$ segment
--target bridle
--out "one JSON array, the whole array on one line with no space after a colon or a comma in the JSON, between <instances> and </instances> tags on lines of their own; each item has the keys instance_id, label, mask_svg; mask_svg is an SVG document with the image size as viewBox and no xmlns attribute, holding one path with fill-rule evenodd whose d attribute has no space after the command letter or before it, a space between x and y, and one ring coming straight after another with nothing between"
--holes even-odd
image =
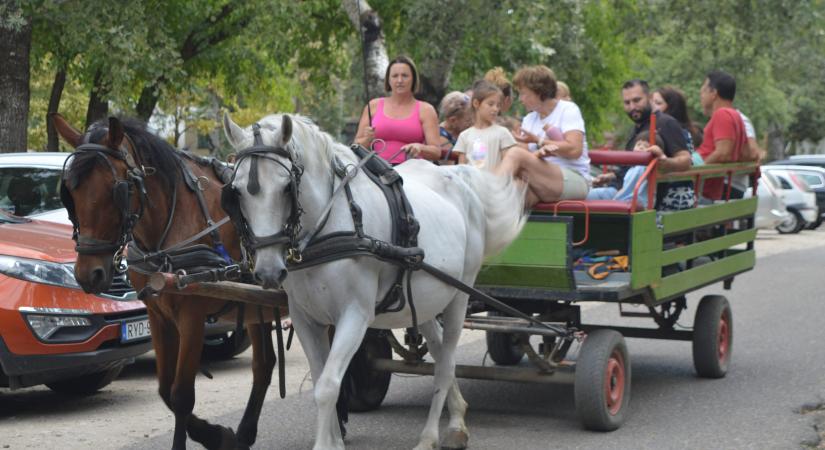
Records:
<instances>
[{"instance_id":1,"label":"bridle","mask_svg":"<svg viewBox=\"0 0 825 450\"><path fill-rule=\"evenodd\" d=\"M63 168L64 179L61 183L60 196L62 202L66 208L73 227L73 233L72 237L76 244L75 250L80 254L100 254L115 253L114 260L114 267L120 271L125 271L124 258L123 252L127 243L132 240L133 229L143 214L145 203L148 199L144 181L146 176L153 173L153 169L137 163L129 150L122 145L117 150L95 143L88 143L89 135L84 136L84 142L65 160ZM107 241L79 234L79 224L73 199L65 182L66 167L75 155L93 153L108 165L112 173L114 184L112 189L114 204L120 215L120 227L118 238L113 241ZM110 157L123 161L127 166L125 179L119 177ZM134 190L138 192L139 205L136 211L131 211L131 197ZM134 148L134 144L128 136L124 134L125 145Z\"/></svg>"},{"instance_id":2,"label":"bridle","mask_svg":"<svg viewBox=\"0 0 825 450\"><path fill-rule=\"evenodd\" d=\"M303 211L299 201L299 190L304 168L296 151L289 146L273 146L264 144L261 136L260 125L256 123L252 127L254 142L252 146L238 151L235 164L236 170L231 182L227 183L222 189L221 204L234 223L242 238L244 246L248 247L250 254L261 248L277 245L287 244L287 257L288 261L300 262L301 258L298 239L301 228L301 218ZM273 161L286 171L289 178L289 183L285 189L291 204L290 212L282 230L276 233L266 236L255 236L244 217L240 208L240 194L234 186L234 178L237 173L237 169L244 159L250 159L249 178L246 189L250 195L257 195L260 191L258 162L261 158ZM286 159L290 164L285 164L281 159Z\"/></svg>"}]
</instances>

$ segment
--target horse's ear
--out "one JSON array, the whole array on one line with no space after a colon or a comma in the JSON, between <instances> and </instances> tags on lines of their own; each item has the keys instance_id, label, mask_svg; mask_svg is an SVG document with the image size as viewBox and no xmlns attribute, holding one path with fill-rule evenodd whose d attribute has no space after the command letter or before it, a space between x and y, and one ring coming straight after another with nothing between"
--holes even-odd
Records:
<instances>
[{"instance_id":1,"label":"horse's ear","mask_svg":"<svg viewBox=\"0 0 825 450\"><path fill-rule=\"evenodd\" d=\"M119 119L113 116L109 118L108 139L110 148L115 149L119 149L124 138L124 131L123 126Z\"/></svg>"},{"instance_id":2,"label":"horse's ear","mask_svg":"<svg viewBox=\"0 0 825 450\"><path fill-rule=\"evenodd\" d=\"M58 134L70 145L75 148L82 143L82 134L66 121L64 117L58 113L54 112L48 114L48 117L52 122Z\"/></svg>"},{"instance_id":3,"label":"horse's ear","mask_svg":"<svg viewBox=\"0 0 825 450\"><path fill-rule=\"evenodd\" d=\"M243 129L234 122L231 118L228 112L225 112L223 119L223 126L225 134L230 144L235 147L240 143L243 135Z\"/></svg>"},{"instance_id":4,"label":"horse's ear","mask_svg":"<svg viewBox=\"0 0 825 450\"><path fill-rule=\"evenodd\" d=\"M291 138L293 129L293 125L291 117L287 114L282 115L281 134L281 144L285 146Z\"/></svg>"}]
</instances>

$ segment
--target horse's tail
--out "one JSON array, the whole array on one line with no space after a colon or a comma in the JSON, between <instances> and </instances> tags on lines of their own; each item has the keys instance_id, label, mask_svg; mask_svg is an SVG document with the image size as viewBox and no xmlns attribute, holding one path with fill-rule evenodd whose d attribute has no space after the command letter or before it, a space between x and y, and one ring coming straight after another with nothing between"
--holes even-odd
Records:
<instances>
[{"instance_id":1,"label":"horse's tail","mask_svg":"<svg viewBox=\"0 0 825 450\"><path fill-rule=\"evenodd\" d=\"M510 176L502 176L468 166L458 166L462 176L478 197L482 204L486 221L484 247L484 257L499 253L507 247L518 235L526 222L527 216L524 206L526 187L517 182Z\"/></svg>"}]
</instances>

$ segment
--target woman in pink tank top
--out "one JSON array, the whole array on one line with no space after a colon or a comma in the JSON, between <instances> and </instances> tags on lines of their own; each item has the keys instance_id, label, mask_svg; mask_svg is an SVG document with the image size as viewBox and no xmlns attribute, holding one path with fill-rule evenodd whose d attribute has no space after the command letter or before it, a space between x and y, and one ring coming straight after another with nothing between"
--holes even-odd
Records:
<instances>
[{"instance_id":1,"label":"woman in pink tank top","mask_svg":"<svg viewBox=\"0 0 825 450\"><path fill-rule=\"evenodd\" d=\"M369 105L365 107L360 120L355 142L370 149L371 144L378 155L395 165L404 162L407 158L421 157L432 160L440 159L441 151L438 145L438 118L434 108L428 103L416 100L413 94L419 86L417 71L411 59L400 55L392 60L388 66L385 77L385 90L390 92L390 96L371 100ZM370 112L373 118L370 124Z\"/></svg>"}]
</instances>

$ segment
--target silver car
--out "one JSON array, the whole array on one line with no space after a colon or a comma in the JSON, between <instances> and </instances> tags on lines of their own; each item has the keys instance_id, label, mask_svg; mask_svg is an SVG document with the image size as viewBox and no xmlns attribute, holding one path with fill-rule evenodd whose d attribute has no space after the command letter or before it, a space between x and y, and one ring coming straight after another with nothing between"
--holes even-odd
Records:
<instances>
[{"instance_id":1,"label":"silver car","mask_svg":"<svg viewBox=\"0 0 825 450\"><path fill-rule=\"evenodd\" d=\"M782 197L788 211L790 215L786 219L775 228L782 234L797 233L802 229L816 223L820 217L815 194L805 180L793 171L781 166L766 165L762 167L763 180L767 180L775 187Z\"/></svg>"}]
</instances>

